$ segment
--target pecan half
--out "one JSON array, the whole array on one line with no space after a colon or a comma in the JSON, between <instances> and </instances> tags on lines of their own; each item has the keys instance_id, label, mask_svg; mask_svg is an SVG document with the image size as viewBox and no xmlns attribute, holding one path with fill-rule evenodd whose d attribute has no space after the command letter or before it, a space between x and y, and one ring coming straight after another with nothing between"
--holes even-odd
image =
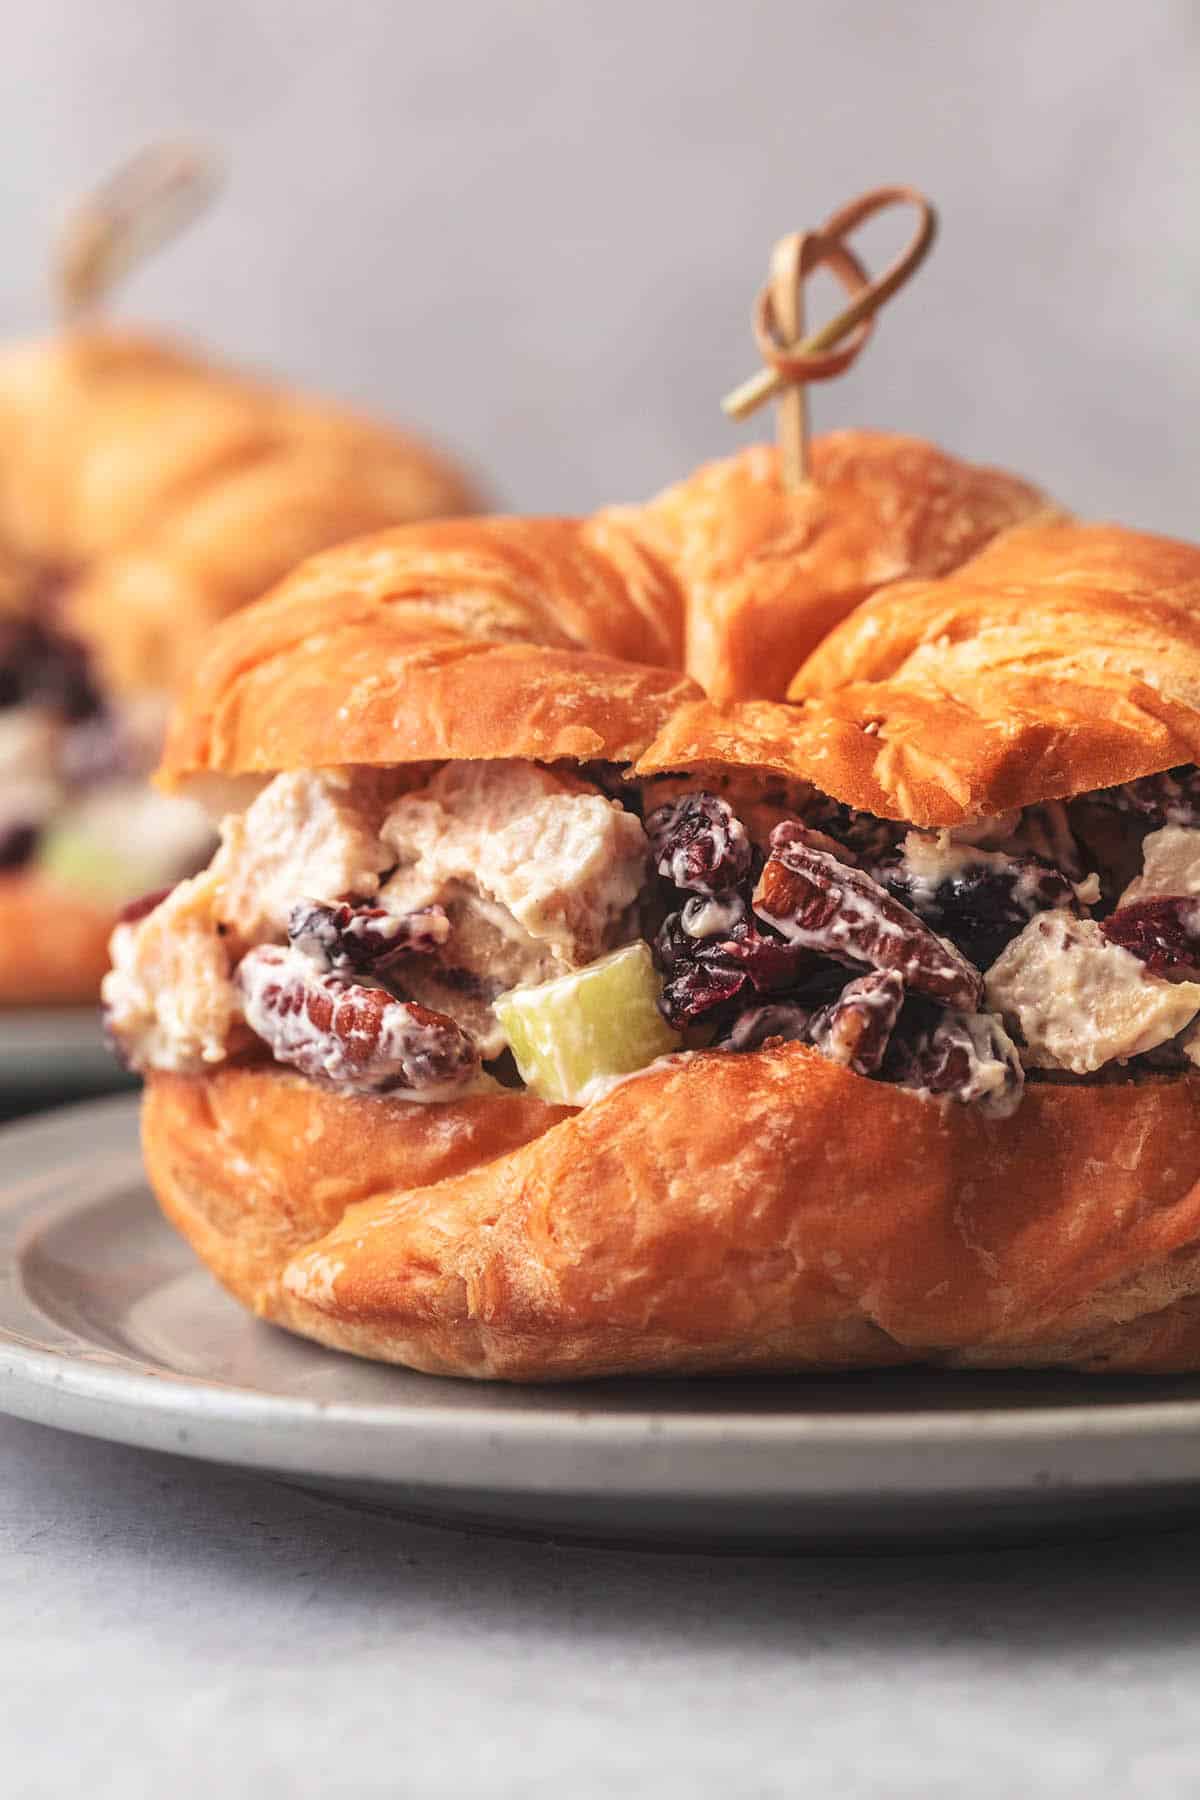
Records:
<instances>
[{"instance_id":1,"label":"pecan half","mask_svg":"<svg viewBox=\"0 0 1200 1800\"><path fill-rule=\"evenodd\" d=\"M431 906L409 914L392 913L384 909L345 902L332 905L306 899L292 909L288 923L289 942L324 970L339 974L368 973L382 980L392 964L411 954L431 954L448 940L450 921L441 906Z\"/></svg>"},{"instance_id":2,"label":"pecan half","mask_svg":"<svg viewBox=\"0 0 1200 1800\"><path fill-rule=\"evenodd\" d=\"M1167 978L1177 975L1195 978L1200 968L1200 900L1192 895L1136 901L1117 910L1101 923L1100 930L1106 938L1139 958L1153 974Z\"/></svg>"},{"instance_id":3,"label":"pecan half","mask_svg":"<svg viewBox=\"0 0 1200 1800\"><path fill-rule=\"evenodd\" d=\"M684 890L706 895L721 893L735 886L750 872L751 846L747 831L726 801L710 792L693 792L654 810L644 823L659 873Z\"/></svg>"},{"instance_id":4,"label":"pecan half","mask_svg":"<svg viewBox=\"0 0 1200 1800\"><path fill-rule=\"evenodd\" d=\"M270 1048L276 1059L298 1068L304 1074L342 1087L380 1093L399 1090L419 1091L463 1085L478 1073L480 1058L471 1037L449 1018L419 1005L396 1000L383 989L357 985L315 968L312 959L299 950L263 945L244 956L235 973L248 1025Z\"/></svg>"},{"instance_id":5,"label":"pecan half","mask_svg":"<svg viewBox=\"0 0 1200 1800\"><path fill-rule=\"evenodd\" d=\"M771 853L753 895L754 912L792 945L814 951L842 963L897 971L909 988L948 1006L970 1011L977 1006L982 990L981 976L953 946L936 935L915 915L862 870L852 869L813 843L812 836L803 825L784 823L771 833Z\"/></svg>"},{"instance_id":6,"label":"pecan half","mask_svg":"<svg viewBox=\"0 0 1200 1800\"><path fill-rule=\"evenodd\" d=\"M849 983L837 999L813 1015L809 1029L809 1040L823 1055L858 1074L866 1076L875 1073L881 1066L905 996L904 981L894 970L869 974Z\"/></svg>"}]
</instances>

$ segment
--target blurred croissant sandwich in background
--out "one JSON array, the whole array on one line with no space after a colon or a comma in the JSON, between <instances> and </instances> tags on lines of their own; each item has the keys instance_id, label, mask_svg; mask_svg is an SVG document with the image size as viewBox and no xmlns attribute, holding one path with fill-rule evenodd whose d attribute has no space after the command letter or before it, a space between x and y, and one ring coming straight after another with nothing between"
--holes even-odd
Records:
<instances>
[{"instance_id":1,"label":"blurred croissant sandwich in background","mask_svg":"<svg viewBox=\"0 0 1200 1800\"><path fill-rule=\"evenodd\" d=\"M193 666L212 623L256 597L312 551L366 530L474 507L474 490L455 466L423 444L319 401L237 374L167 342L82 321L49 340L0 350L0 1004L87 1000L96 994L115 911L129 897L200 866L211 846L207 823L195 808L154 794L144 782L158 755L169 696Z\"/></svg>"},{"instance_id":2,"label":"blurred croissant sandwich in background","mask_svg":"<svg viewBox=\"0 0 1200 1800\"><path fill-rule=\"evenodd\" d=\"M143 1142L160 1202L232 1292L261 1315L331 1345L437 1372L531 1380L645 1372L871 1366L911 1361L1143 1369L1200 1367L1200 549L1115 528L1039 520L1010 530L952 576L890 585L819 648L795 677L805 701L714 704L683 671L689 591L623 512L586 521L484 520L408 528L325 553L218 631L171 729L163 776L174 790L237 783L212 864L117 929L105 995L111 1033L147 1079Z\"/></svg>"}]
</instances>

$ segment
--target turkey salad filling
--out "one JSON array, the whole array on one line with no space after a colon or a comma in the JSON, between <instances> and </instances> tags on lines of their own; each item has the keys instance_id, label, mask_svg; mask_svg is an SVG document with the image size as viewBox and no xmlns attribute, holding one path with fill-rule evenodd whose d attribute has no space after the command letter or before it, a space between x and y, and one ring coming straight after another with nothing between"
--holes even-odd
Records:
<instances>
[{"instance_id":1,"label":"turkey salad filling","mask_svg":"<svg viewBox=\"0 0 1200 1800\"><path fill-rule=\"evenodd\" d=\"M116 905L143 890L200 868L213 850L212 829L201 808L188 801L157 794L147 782L159 754L167 705L148 696L119 705L102 697L82 648L52 625L18 613L0 614L0 873L38 872L99 905Z\"/></svg>"},{"instance_id":2,"label":"turkey salad filling","mask_svg":"<svg viewBox=\"0 0 1200 1800\"><path fill-rule=\"evenodd\" d=\"M1109 1080L1200 1066L1200 771L1190 768L938 832L857 812L807 786L714 784L679 776L630 785L607 766L569 772L524 762L474 762L389 770L330 770L281 773L221 826L221 845L205 871L131 907L115 933L103 995L110 1035L131 1067L195 1073L227 1060L272 1059L340 1089L431 1102L502 1086L526 1086L550 1100L580 1105L663 1056L710 1048L741 1054L777 1040L801 1042L856 1073L1007 1117L1019 1105L1026 1080Z\"/></svg>"}]
</instances>

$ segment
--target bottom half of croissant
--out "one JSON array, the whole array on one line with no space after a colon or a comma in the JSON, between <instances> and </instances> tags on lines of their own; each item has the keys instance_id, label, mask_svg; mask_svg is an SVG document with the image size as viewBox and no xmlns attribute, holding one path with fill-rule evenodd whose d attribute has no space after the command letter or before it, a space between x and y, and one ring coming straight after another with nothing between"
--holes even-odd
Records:
<instances>
[{"instance_id":1,"label":"bottom half of croissant","mask_svg":"<svg viewBox=\"0 0 1200 1800\"><path fill-rule=\"evenodd\" d=\"M276 1067L226 1066L208 1075L150 1074L143 1123L147 1170L164 1209L226 1286L261 1316L339 1349L432 1372L523 1381L640 1374L858 1368L924 1362L963 1366L1067 1366L1093 1371L1182 1371L1200 1367L1200 1075L1093 1085L1031 1084L1019 1114L1003 1121L856 1076L802 1045L780 1044L743 1056L704 1053L668 1059L576 1113L509 1091L430 1106L371 1096L345 1097Z\"/></svg>"}]
</instances>

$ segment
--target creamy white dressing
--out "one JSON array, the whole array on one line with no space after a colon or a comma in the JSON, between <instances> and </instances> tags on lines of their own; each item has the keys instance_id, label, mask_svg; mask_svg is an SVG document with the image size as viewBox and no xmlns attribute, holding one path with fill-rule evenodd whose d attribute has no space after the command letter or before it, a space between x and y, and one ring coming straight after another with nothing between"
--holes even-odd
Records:
<instances>
[{"instance_id":1,"label":"creamy white dressing","mask_svg":"<svg viewBox=\"0 0 1200 1800\"><path fill-rule=\"evenodd\" d=\"M983 849L977 843L956 841L950 831L931 834L911 830L903 839L902 850L905 873L912 885L913 898L918 907L934 902L938 888L944 883L961 879L974 869L985 868L1008 876L1016 866L1018 872L1013 887L1014 898L1023 909L1033 914L1040 906L1040 889L1045 871L1035 864L1018 865L1009 851Z\"/></svg>"},{"instance_id":2,"label":"creamy white dressing","mask_svg":"<svg viewBox=\"0 0 1200 1800\"><path fill-rule=\"evenodd\" d=\"M220 1061L242 1023L270 1042L278 1038L278 1018L267 1019L260 985L252 978L239 995L229 967L250 945L283 941L291 909L306 897L332 903L349 894L400 913L443 902L459 910L446 944L414 962L414 997L454 1017L456 1003L485 1057L497 1055L506 1042L488 1000L453 991L456 973L478 974L485 989L502 961L508 989L586 966L633 930L633 910L648 868L648 844L639 820L583 782L528 763L447 764L420 787L397 795L401 778L333 770L276 775L243 812L224 820L222 847L206 875L183 885L150 918L118 930L103 995L114 1028L136 1066L195 1071ZM988 972L987 1004L1020 1031L1026 1065L1085 1074L1179 1038L1183 1053L1200 1066L1200 983L1164 982L1087 920L1057 911L1036 914ZM1036 825L1009 814L940 832L910 830L903 841L904 868L918 903L930 903L941 885L983 865L1011 873L1014 850L1068 849L1066 811L1045 806ZM1200 893L1200 831L1171 825L1146 837L1144 872L1121 899ZM893 944L905 934L866 897L839 882L842 912L812 942L822 953L847 956L862 926ZM980 1067L966 1098L986 1104L1006 1086L994 1018L961 1014ZM697 939L728 934L744 910L737 895L689 898L682 915L683 931ZM125 797L132 843L167 843L171 830L159 796ZM426 1104L494 1088L488 1077L394 1092ZM597 1078L580 1094L584 1104L689 1052L677 1052L627 1076ZM403 1055L404 1008L398 1005L385 1030L401 1036L376 1046L383 1057ZM306 1043L308 1052L327 1055L326 1079L353 1086L335 1048ZM1035 909L1041 870L1020 872L1015 897ZM36 758L35 734L10 738L10 761ZM1099 899L1095 876L1074 883L1082 904ZM792 943L809 939L791 920L771 920ZM436 998L423 996L418 983L444 976ZM289 1029L313 1032L303 1013ZM867 995L859 1003L884 1005L884 997Z\"/></svg>"},{"instance_id":3,"label":"creamy white dressing","mask_svg":"<svg viewBox=\"0 0 1200 1800\"><path fill-rule=\"evenodd\" d=\"M744 913L744 902L735 894L719 896L694 896L685 903L680 916L681 928L689 936L698 940L718 936L727 936Z\"/></svg>"},{"instance_id":4,"label":"creamy white dressing","mask_svg":"<svg viewBox=\"0 0 1200 1800\"><path fill-rule=\"evenodd\" d=\"M266 1021L257 987L241 998L227 981L228 963L256 944L284 942L292 909L304 899L333 903L350 894L399 913L445 901L453 922L444 945L411 961L411 997L462 1021L486 1058L499 1055L508 1043L486 997L480 1000L458 978L477 973L485 992L543 981L557 970L583 967L632 927L632 910L646 875L648 847L640 821L584 783L531 764L450 765L419 789L396 799L397 780L336 770L279 774L256 794L245 812L223 820L221 846L207 873L202 922L189 898L189 933L205 939L209 953L172 967L169 995L162 990L161 908L113 941L117 966L105 989L111 1024L130 1058L140 1067L195 1068L224 1054L209 1035L198 1040L193 1015L209 1006L212 971L218 965L233 1000L229 1015L262 1035ZM380 875L398 861L402 865L380 893ZM179 916L174 895L167 916ZM414 1098L440 1097L428 1088Z\"/></svg>"}]
</instances>

